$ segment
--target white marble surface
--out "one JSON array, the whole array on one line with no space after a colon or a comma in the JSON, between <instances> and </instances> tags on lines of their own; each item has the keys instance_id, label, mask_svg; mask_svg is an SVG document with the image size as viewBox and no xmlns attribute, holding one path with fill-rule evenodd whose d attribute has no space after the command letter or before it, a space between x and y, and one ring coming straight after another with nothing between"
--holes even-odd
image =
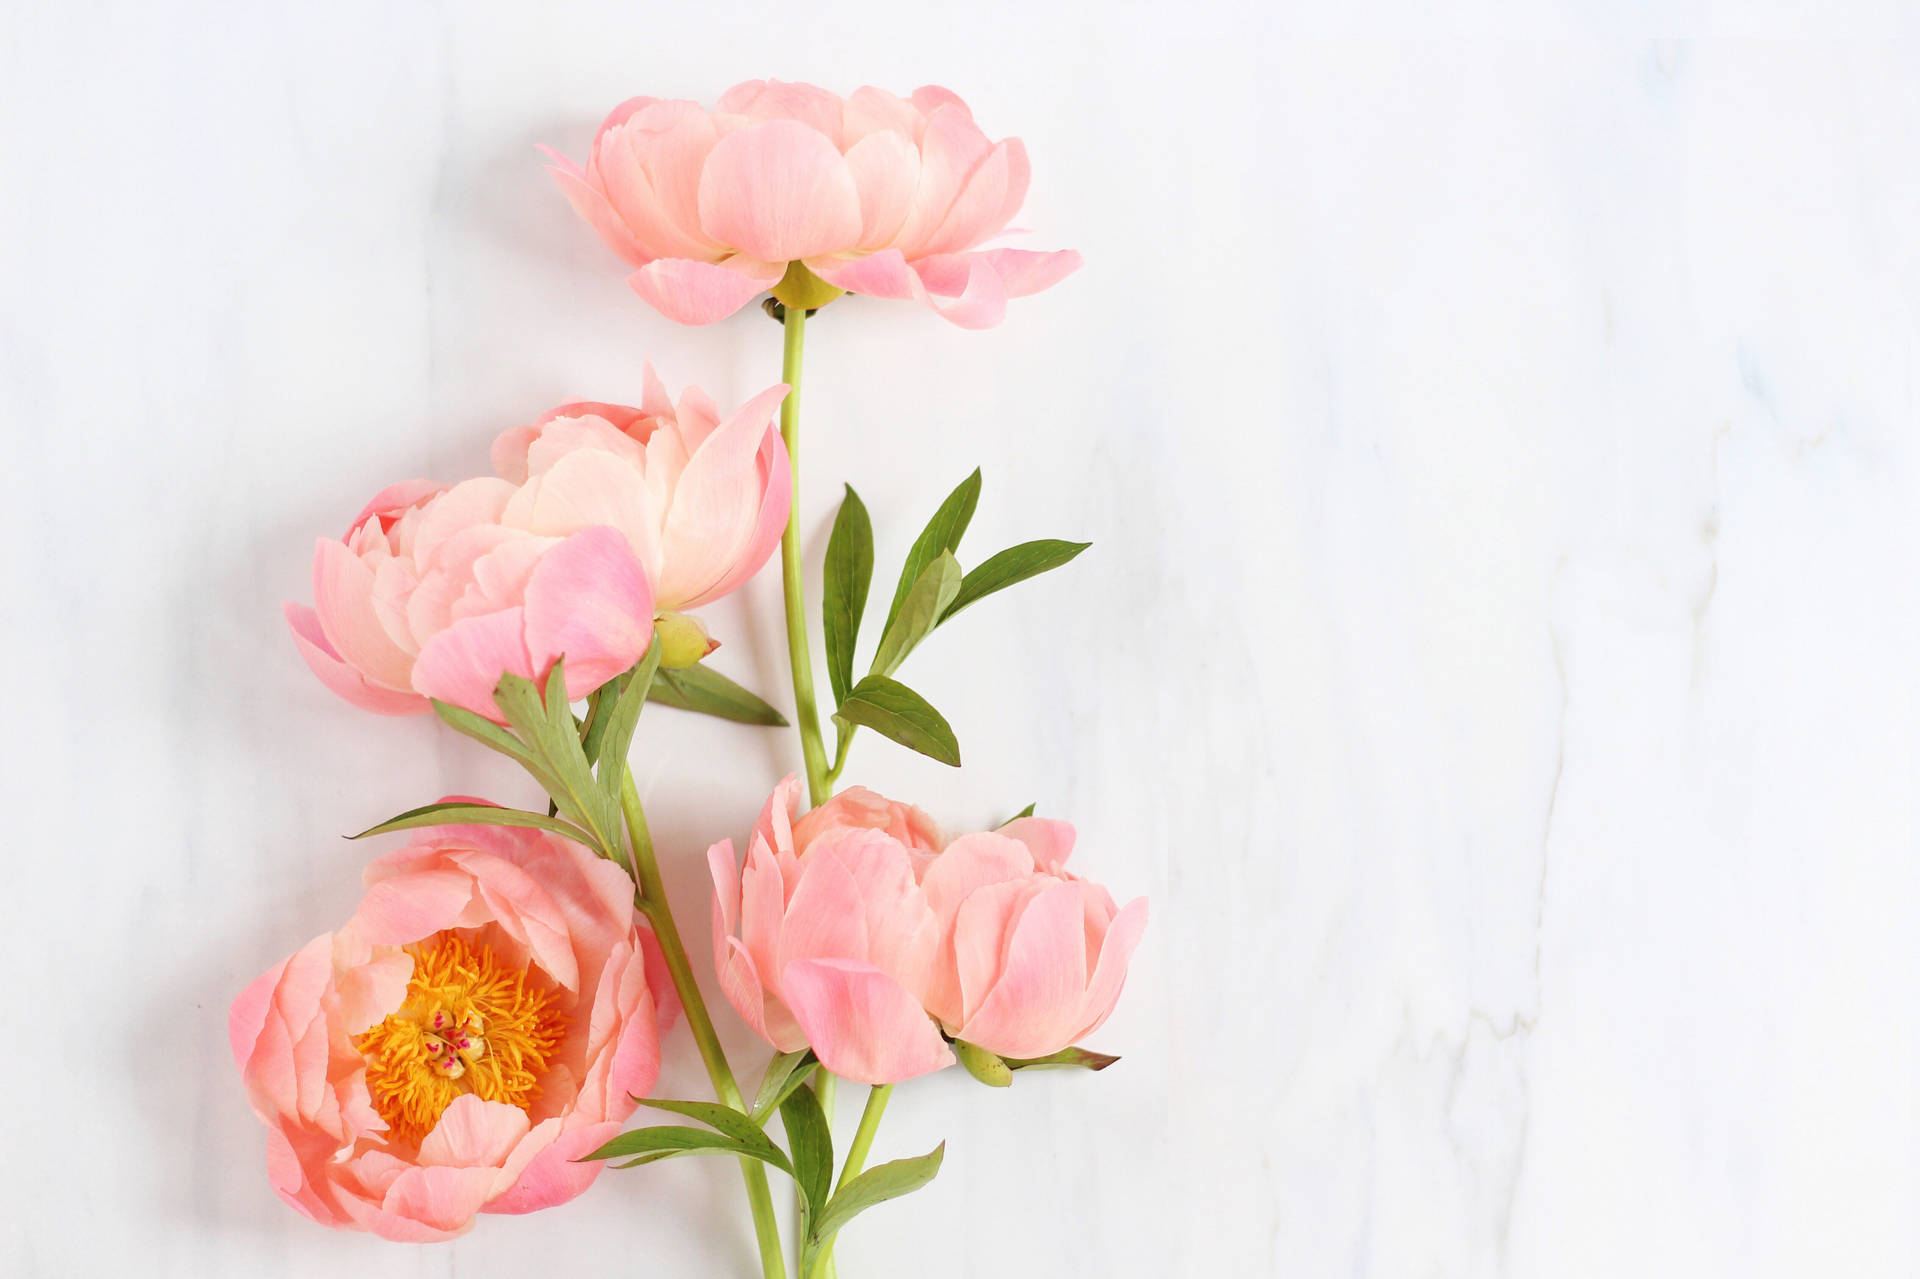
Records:
<instances>
[{"instance_id":1,"label":"white marble surface","mask_svg":"<svg viewBox=\"0 0 1920 1279\"><path fill-rule=\"evenodd\" d=\"M279 601L304 595L310 545L391 478L477 470L491 434L569 397L636 398L641 356L734 402L777 377L777 332L753 310L709 331L677 330L642 307L539 171L536 140L580 153L603 109L632 92L705 97L751 75L959 89L991 131L1027 138L1037 174L1023 223L1088 257L1082 274L979 335L893 305L838 303L810 331L805 508L816 557L840 479L862 487L888 557L976 462L987 472L974 554L1028 536L1090 536L1095 550L1058 577L981 606L915 656L908 674L951 712L970 762L960 774L863 740L852 773L966 825L1034 801L1081 824L1085 867L1156 909L1125 1000L1096 1043L1127 1058L1103 1077L1035 1077L1000 1095L953 1074L901 1090L878 1147L889 1156L952 1141L940 1180L845 1236L843 1276L1897 1276L1920 1272L1920 813L1916 809L1920 514L1920 96L1897 8L1694 6L1632 15L1719 36L1811 26L1860 44L1657 42L1608 28L1600 5L1545 5L1516 27L1563 43L1291 43L1295 16L1243 9L946 8L951 28L908 6L441 6L383 1L310 6L15 3L0 20L0 393L6 437L6 927L0 931L0 1271L10 1276L742 1274L748 1243L733 1169L695 1161L613 1175L570 1206L423 1249L319 1230L274 1199L224 1042L225 1005L249 977L350 910L365 849L337 835L454 787L525 798L517 782L432 723L367 718L314 683L281 628ZM790 738L661 715L636 749L689 931L705 940L704 843L743 830L796 751ZM777 582L769 574L715 615L723 670L778 690ZM704 1085L683 1037L664 1087L696 1097Z\"/></svg>"}]
</instances>

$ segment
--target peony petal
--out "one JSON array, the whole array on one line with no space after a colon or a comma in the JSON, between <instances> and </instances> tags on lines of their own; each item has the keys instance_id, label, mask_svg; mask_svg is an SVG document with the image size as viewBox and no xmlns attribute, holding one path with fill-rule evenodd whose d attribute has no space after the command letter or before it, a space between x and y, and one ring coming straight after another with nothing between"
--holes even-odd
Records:
<instances>
[{"instance_id":1,"label":"peony petal","mask_svg":"<svg viewBox=\"0 0 1920 1279\"><path fill-rule=\"evenodd\" d=\"M1098 1029L1111 1013L1123 988L1130 961L1148 921L1148 905L1145 898L1136 898L1123 908L1108 927L1079 1015L1082 1024L1072 1038L1076 1041Z\"/></svg>"},{"instance_id":2,"label":"peony petal","mask_svg":"<svg viewBox=\"0 0 1920 1279\"><path fill-rule=\"evenodd\" d=\"M475 887L472 878L456 869L422 870L385 879L370 885L349 927L373 945L406 946L452 926L471 901Z\"/></svg>"},{"instance_id":3,"label":"peony petal","mask_svg":"<svg viewBox=\"0 0 1920 1279\"><path fill-rule=\"evenodd\" d=\"M1075 271L1082 265L1082 256L1074 249L1048 252L1012 249L982 250L965 256L986 260L1001 280L1006 294L1010 298L1028 296L1050 287Z\"/></svg>"},{"instance_id":4,"label":"peony petal","mask_svg":"<svg viewBox=\"0 0 1920 1279\"><path fill-rule=\"evenodd\" d=\"M793 121L776 119L753 125L722 138L709 155L700 180L699 203L702 228L708 236L765 262L782 262L851 249L860 241L862 222L859 195L847 165L833 141L810 127Z\"/></svg>"},{"instance_id":5,"label":"peony petal","mask_svg":"<svg viewBox=\"0 0 1920 1279\"><path fill-rule=\"evenodd\" d=\"M782 974L782 988L807 1039L825 1068L846 1078L872 1085L895 1083L939 1070L953 1062L953 1056L932 1020L904 987L871 965L847 960L813 959L792 962Z\"/></svg>"},{"instance_id":6,"label":"peony petal","mask_svg":"<svg viewBox=\"0 0 1920 1279\"><path fill-rule=\"evenodd\" d=\"M960 1030L960 1037L1007 1057L1039 1057L1068 1046L1084 1026L1079 1014L1088 988L1080 890L1077 884L1058 881L1028 903L1014 929L999 978Z\"/></svg>"},{"instance_id":7,"label":"peony petal","mask_svg":"<svg viewBox=\"0 0 1920 1279\"><path fill-rule=\"evenodd\" d=\"M681 475L663 525L661 558L664 566L658 592L658 606L664 609L690 608L714 598L714 588L731 576L755 541L765 494L765 480L756 458L771 429L773 414L789 390L783 383L758 394L722 423L689 459Z\"/></svg>"},{"instance_id":8,"label":"peony petal","mask_svg":"<svg viewBox=\"0 0 1920 1279\"><path fill-rule=\"evenodd\" d=\"M453 704L499 722L504 722L492 693L503 675L511 673L531 680L535 674L524 638L524 610L518 607L453 623L426 643L414 668L415 688L424 695Z\"/></svg>"},{"instance_id":9,"label":"peony petal","mask_svg":"<svg viewBox=\"0 0 1920 1279\"><path fill-rule=\"evenodd\" d=\"M384 715L415 715L431 709L428 700L413 693L392 690L374 684L342 661L326 639L314 609L288 601L282 608L299 651L309 668L327 688L354 705Z\"/></svg>"},{"instance_id":10,"label":"peony petal","mask_svg":"<svg viewBox=\"0 0 1920 1279\"><path fill-rule=\"evenodd\" d=\"M732 571L703 595L706 600L721 598L741 586L765 564L780 541L788 519L793 487L790 463L784 443L777 431L769 430L760 448L759 465L764 478L764 489L759 508L758 521L744 551L736 557Z\"/></svg>"},{"instance_id":11,"label":"peony petal","mask_svg":"<svg viewBox=\"0 0 1920 1279\"><path fill-rule=\"evenodd\" d=\"M778 119L794 121L820 133L837 145L842 133L843 107L839 96L826 89L806 83L767 80L745 82L735 86L718 100L717 109L722 112L743 115L755 122Z\"/></svg>"},{"instance_id":12,"label":"peony petal","mask_svg":"<svg viewBox=\"0 0 1920 1279\"><path fill-rule=\"evenodd\" d=\"M853 145L844 156L860 202L862 226L858 242L861 248L877 249L890 243L900 230L912 208L919 177L920 154L909 138L891 130L871 134Z\"/></svg>"},{"instance_id":13,"label":"peony petal","mask_svg":"<svg viewBox=\"0 0 1920 1279\"><path fill-rule=\"evenodd\" d=\"M930 305L947 320L962 328L982 329L996 326L1004 317L1007 294L1004 284L990 262L976 255L946 255L921 259L912 264L930 295Z\"/></svg>"},{"instance_id":14,"label":"peony petal","mask_svg":"<svg viewBox=\"0 0 1920 1279\"><path fill-rule=\"evenodd\" d=\"M413 656L397 645L380 621L373 605L374 571L342 543L322 538L317 544L313 568L314 608L327 643L346 663L376 685L395 691L409 689Z\"/></svg>"},{"instance_id":15,"label":"peony petal","mask_svg":"<svg viewBox=\"0 0 1920 1279\"><path fill-rule=\"evenodd\" d=\"M894 242L910 260L924 255L924 245L943 223L967 181L993 149L985 135L974 125L964 106L950 103L936 106L929 114L920 141L921 167L912 210Z\"/></svg>"},{"instance_id":16,"label":"peony petal","mask_svg":"<svg viewBox=\"0 0 1920 1279\"><path fill-rule=\"evenodd\" d=\"M959 252L968 249L1001 229L1006 224L1002 215L1008 194L1011 176L1010 143L1003 142L990 151L968 178L939 224L919 247L919 254L930 255Z\"/></svg>"},{"instance_id":17,"label":"peony petal","mask_svg":"<svg viewBox=\"0 0 1920 1279\"><path fill-rule=\"evenodd\" d=\"M620 530L602 525L574 534L542 557L525 587L525 644L536 671L546 672L557 657L566 656L567 695L577 700L634 665L644 655L652 638L653 596L643 568Z\"/></svg>"},{"instance_id":18,"label":"peony petal","mask_svg":"<svg viewBox=\"0 0 1920 1279\"><path fill-rule=\"evenodd\" d=\"M1071 823L1055 819L1027 817L1008 822L993 834L1022 843L1031 852L1033 865L1050 872L1060 872L1069 858L1076 840L1076 832Z\"/></svg>"},{"instance_id":19,"label":"peony petal","mask_svg":"<svg viewBox=\"0 0 1920 1279\"><path fill-rule=\"evenodd\" d=\"M615 1120L566 1129L558 1118L544 1121L515 1151L505 1170L514 1176L509 1188L486 1202L482 1211L494 1214L523 1214L567 1202L588 1188L606 1166L605 1161L587 1161L583 1158L618 1133L621 1124ZM540 1143L517 1173L513 1165L525 1154L526 1146Z\"/></svg>"},{"instance_id":20,"label":"peony petal","mask_svg":"<svg viewBox=\"0 0 1920 1279\"><path fill-rule=\"evenodd\" d=\"M419 1163L457 1167L499 1167L530 1129L528 1114L520 1107L500 1102L487 1101L469 1092L452 1101L419 1146Z\"/></svg>"},{"instance_id":21,"label":"peony petal","mask_svg":"<svg viewBox=\"0 0 1920 1279\"><path fill-rule=\"evenodd\" d=\"M665 317L681 324L706 325L728 317L757 295L776 285L783 272L779 269L768 270L755 263L748 269L687 259L660 259L648 264L628 277L629 286Z\"/></svg>"},{"instance_id":22,"label":"peony petal","mask_svg":"<svg viewBox=\"0 0 1920 1279\"><path fill-rule=\"evenodd\" d=\"M692 228L681 226L646 171L645 155L656 139L630 126L610 131L595 148L596 175L609 205L625 226L642 256L634 265L657 258L683 258L710 259L725 252Z\"/></svg>"},{"instance_id":23,"label":"peony petal","mask_svg":"<svg viewBox=\"0 0 1920 1279\"><path fill-rule=\"evenodd\" d=\"M556 164L546 168L575 212L592 227L609 249L631 266L644 266L654 255L649 254L606 196L592 186L576 170ZM555 159L562 158L548 152Z\"/></svg>"}]
</instances>

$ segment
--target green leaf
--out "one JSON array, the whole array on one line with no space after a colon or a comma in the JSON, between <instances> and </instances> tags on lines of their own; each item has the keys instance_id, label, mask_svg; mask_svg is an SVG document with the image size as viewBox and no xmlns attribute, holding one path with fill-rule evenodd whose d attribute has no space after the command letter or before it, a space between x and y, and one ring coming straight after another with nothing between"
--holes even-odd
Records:
<instances>
[{"instance_id":1,"label":"green leaf","mask_svg":"<svg viewBox=\"0 0 1920 1279\"><path fill-rule=\"evenodd\" d=\"M579 733L584 755L591 766L597 762L608 725L609 716L625 677L617 677L589 695L589 709Z\"/></svg>"},{"instance_id":2,"label":"green leaf","mask_svg":"<svg viewBox=\"0 0 1920 1279\"><path fill-rule=\"evenodd\" d=\"M850 692L857 639L870 587L874 558L873 538L869 514L855 491L848 484L830 535L825 559L822 619L829 676L836 704Z\"/></svg>"},{"instance_id":3,"label":"green leaf","mask_svg":"<svg viewBox=\"0 0 1920 1279\"><path fill-rule=\"evenodd\" d=\"M911 651L936 627L961 588L962 574L958 563L950 551L942 550L919 576L882 637L870 674L890 676Z\"/></svg>"},{"instance_id":4,"label":"green leaf","mask_svg":"<svg viewBox=\"0 0 1920 1279\"><path fill-rule=\"evenodd\" d=\"M942 551L955 552L976 507L981 487L981 471L977 468L943 502L911 548L904 564L884 629L890 630L911 588L925 569Z\"/></svg>"},{"instance_id":5,"label":"green leaf","mask_svg":"<svg viewBox=\"0 0 1920 1279\"><path fill-rule=\"evenodd\" d=\"M818 1064L810 1049L803 1049L796 1052L778 1055L769 1062L750 1112L750 1117L756 1125L764 1125L775 1109L799 1086L811 1075Z\"/></svg>"},{"instance_id":6,"label":"green leaf","mask_svg":"<svg viewBox=\"0 0 1920 1279\"><path fill-rule=\"evenodd\" d=\"M789 723L780 712L753 693L700 663L684 670L659 670L648 691L648 700L667 706L709 715L734 722L774 727L786 727Z\"/></svg>"},{"instance_id":7,"label":"green leaf","mask_svg":"<svg viewBox=\"0 0 1920 1279\"><path fill-rule=\"evenodd\" d=\"M815 1247L823 1245L852 1218L870 1207L912 1192L929 1183L938 1172L944 1155L944 1141L927 1155L887 1162L866 1170L842 1186L812 1224L811 1237Z\"/></svg>"},{"instance_id":8,"label":"green leaf","mask_svg":"<svg viewBox=\"0 0 1920 1279\"><path fill-rule=\"evenodd\" d=\"M981 598L1067 563L1092 544L1058 540L1036 540L1014 546L995 554L966 574L957 595L939 619L943 621Z\"/></svg>"},{"instance_id":9,"label":"green leaf","mask_svg":"<svg viewBox=\"0 0 1920 1279\"><path fill-rule=\"evenodd\" d=\"M492 825L544 829L591 847L592 836L570 823L538 813L489 805L461 802L441 802L409 810L349 838L356 839L389 832L437 825L460 824Z\"/></svg>"},{"instance_id":10,"label":"green leaf","mask_svg":"<svg viewBox=\"0 0 1920 1279\"><path fill-rule=\"evenodd\" d=\"M833 1166L833 1149L830 1128L815 1093L808 1087L798 1087L779 1105L792 1157L793 1175L813 1213L817 1215L828 1202Z\"/></svg>"},{"instance_id":11,"label":"green leaf","mask_svg":"<svg viewBox=\"0 0 1920 1279\"><path fill-rule=\"evenodd\" d=\"M950 766L959 767L961 760L957 741L949 724L924 698L906 686L884 676L870 675L861 681L838 708L835 719L872 728L900 744Z\"/></svg>"},{"instance_id":12,"label":"green leaf","mask_svg":"<svg viewBox=\"0 0 1920 1279\"><path fill-rule=\"evenodd\" d=\"M1081 1068L1094 1071L1100 1071L1120 1060L1117 1056L1103 1054L1077 1047L1070 1047L1045 1057L1028 1059L1008 1058L1003 1059L1009 1068L1016 1071L1036 1069Z\"/></svg>"},{"instance_id":13,"label":"green leaf","mask_svg":"<svg viewBox=\"0 0 1920 1279\"><path fill-rule=\"evenodd\" d=\"M547 681L549 698L556 699L551 707L531 681L515 675L504 675L495 688L495 702L523 742L530 746L543 767L538 775L561 813L590 833L592 846L610 856L616 856L620 844L617 808L596 784L565 696L563 662L558 660Z\"/></svg>"},{"instance_id":14,"label":"green leaf","mask_svg":"<svg viewBox=\"0 0 1920 1279\"><path fill-rule=\"evenodd\" d=\"M786 1156L747 1115L719 1103L640 1098L642 1105L699 1120L750 1149L754 1157L791 1174L792 1166Z\"/></svg>"},{"instance_id":15,"label":"green leaf","mask_svg":"<svg viewBox=\"0 0 1920 1279\"><path fill-rule=\"evenodd\" d=\"M430 702L439 718L457 731L512 759L530 773L547 790L553 789L548 783L551 778L537 754L506 729L486 718L460 707L434 699Z\"/></svg>"},{"instance_id":16,"label":"green leaf","mask_svg":"<svg viewBox=\"0 0 1920 1279\"><path fill-rule=\"evenodd\" d=\"M1034 815L1036 808L1036 803L1030 803L1025 808L1011 817L1001 824L1003 826L1009 824L1014 821L1020 820Z\"/></svg>"},{"instance_id":17,"label":"green leaf","mask_svg":"<svg viewBox=\"0 0 1920 1279\"><path fill-rule=\"evenodd\" d=\"M953 1045L958 1059L967 1072L980 1082L993 1087L1003 1088L1009 1086L1012 1078L1011 1069L1002 1058L988 1050L964 1040L954 1040Z\"/></svg>"},{"instance_id":18,"label":"green leaf","mask_svg":"<svg viewBox=\"0 0 1920 1279\"><path fill-rule=\"evenodd\" d=\"M599 776L600 787L610 807L617 809L621 787L627 774L627 756L642 708L660 661L661 646L657 638L651 644L640 662L621 679L618 695L610 710L605 712L606 729L600 747Z\"/></svg>"},{"instance_id":19,"label":"green leaf","mask_svg":"<svg viewBox=\"0 0 1920 1279\"><path fill-rule=\"evenodd\" d=\"M692 1152L727 1153L765 1160L762 1152L728 1135L707 1129L679 1126L660 1126L631 1130L618 1135L594 1151L580 1158L584 1161L632 1156L667 1155ZM784 1171L788 1169L787 1161L783 1157L774 1165Z\"/></svg>"}]
</instances>

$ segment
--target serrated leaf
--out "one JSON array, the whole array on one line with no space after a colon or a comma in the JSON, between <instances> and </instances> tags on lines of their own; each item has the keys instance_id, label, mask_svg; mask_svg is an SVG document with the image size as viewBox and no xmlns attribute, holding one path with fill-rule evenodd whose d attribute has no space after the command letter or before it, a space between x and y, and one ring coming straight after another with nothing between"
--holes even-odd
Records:
<instances>
[{"instance_id":1,"label":"serrated leaf","mask_svg":"<svg viewBox=\"0 0 1920 1279\"><path fill-rule=\"evenodd\" d=\"M661 655L661 646L657 638L651 644L639 663L620 680L617 695L611 708L602 713L607 725L600 745L599 776L600 787L610 806L618 807L621 784L627 773L627 756L648 691L657 671Z\"/></svg>"},{"instance_id":2,"label":"serrated leaf","mask_svg":"<svg viewBox=\"0 0 1920 1279\"><path fill-rule=\"evenodd\" d=\"M707 1129L682 1126L660 1126L631 1130L618 1135L594 1151L581 1157L582 1162L638 1155L663 1157L684 1153L716 1153L737 1155L767 1161L759 1150L723 1133ZM789 1166L783 1156L774 1166L786 1172ZM633 1162L653 1162L650 1157Z\"/></svg>"},{"instance_id":3,"label":"serrated leaf","mask_svg":"<svg viewBox=\"0 0 1920 1279\"><path fill-rule=\"evenodd\" d=\"M747 1115L720 1103L639 1098L642 1105L699 1120L748 1148L755 1157L791 1174L792 1166L787 1157Z\"/></svg>"},{"instance_id":4,"label":"serrated leaf","mask_svg":"<svg viewBox=\"0 0 1920 1279\"><path fill-rule=\"evenodd\" d=\"M810 1049L803 1049L796 1052L776 1056L769 1063L750 1111L750 1118L758 1125L763 1125L788 1095L811 1075L818 1064Z\"/></svg>"},{"instance_id":5,"label":"serrated leaf","mask_svg":"<svg viewBox=\"0 0 1920 1279\"><path fill-rule=\"evenodd\" d=\"M1011 817L1001 824L1003 826L1022 819L1033 816L1036 810L1036 803L1029 803L1025 808Z\"/></svg>"},{"instance_id":6,"label":"serrated leaf","mask_svg":"<svg viewBox=\"0 0 1920 1279\"><path fill-rule=\"evenodd\" d=\"M828 1201L833 1167L833 1144L828 1122L814 1092L808 1087L798 1087L780 1104L780 1111L786 1130L792 1158L793 1175L812 1213L817 1214Z\"/></svg>"},{"instance_id":7,"label":"serrated leaf","mask_svg":"<svg viewBox=\"0 0 1920 1279\"><path fill-rule=\"evenodd\" d=\"M938 624L960 589L962 582L960 566L950 551L942 550L919 576L881 639L870 674L890 676L907 656Z\"/></svg>"},{"instance_id":8,"label":"serrated leaf","mask_svg":"<svg viewBox=\"0 0 1920 1279\"><path fill-rule=\"evenodd\" d=\"M1040 1069L1077 1068L1100 1071L1120 1060L1117 1056L1103 1054L1077 1047L1070 1047L1045 1057L1028 1059L1002 1058L1009 1068L1015 1071Z\"/></svg>"},{"instance_id":9,"label":"serrated leaf","mask_svg":"<svg viewBox=\"0 0 1920 1279\"><path fill-rule=\"evenodd\" d=\"M903 745L949 766L958 767L961 761L957 741L949 724L924 698L906 686L887 677L870 675L860 682L836 711L835 719L869 727Z\"/></svg>"},{"instance_id":10,"label":"serrated leaf","mask_svg":"<svg viewBox=\"0 0 1920 1279\"><path fill-rule=\"evenodd\" d=\"M830 1240L853 1217L873 1206L912 1192L927 1184L937 1175L944 1156L943 1142L927 1155L887 1162L864 1171L842 1186L812 1224L811 1239L816 1248Z\"/></svg>"},{"instance_id":11,"label":"serrated leaf","mask_svg":"<svg viewBox=\"0 0 1920 1279\"><path fill-rule=\"evenodd\" d=\"M874 558L871 522L864 504L849 484L828 541L824 571L822 622L829 675L836 704L850 692L857 639L870 587Z\"/></svg>"},{"instance_id":12,"label":"serrated leaf","mask_svg":"<svg viewBox=\"0 0 1920 1279\"><path fill-rule=\"evenodd\" d=\"M348 838L357 839L388 832L440 825L472 824L544 829L592 847L592 836L570 823L546 815L517 809L462 802L444 802L427 805L404 812Z\"/></svg>"},{"instance_id":13,"label":"serrated leaf","mask_svg":"<svg viewBox=\"0 0 1920 1279\"><path fill-rule=\"evenodd\" d=\"M682 669L659 671L648 692L648 700L670 707L710 715L733 722L773 727L786 727L789 723L780 712L755 694L703 664Z\"/></svg>"},{"instance_id":14,"label":"serrated leaf","mask_svg":"<svg viewBox=\"0 0 1920 1279\"><path fill-rule=\"evenodd\" d=\"M907 594L927 566L943 551L954 554L975 510L981 489L981 472L977 467L943 502L909 551L887 617L885 629L890 630Z\"/></svg>"},{"instance_id":15,"label":"serrated leaf","mask_svg":"<svg viewBox=\"0 0 1920 1279\"><path fill-rule=\"evenodd\" d=\"M939 619L944 621L979 599L1022 581L1068 563L1092 544L1047 539L1023 543L999 552L966 573L957 595Z\"/></svg>"}]
</instances>

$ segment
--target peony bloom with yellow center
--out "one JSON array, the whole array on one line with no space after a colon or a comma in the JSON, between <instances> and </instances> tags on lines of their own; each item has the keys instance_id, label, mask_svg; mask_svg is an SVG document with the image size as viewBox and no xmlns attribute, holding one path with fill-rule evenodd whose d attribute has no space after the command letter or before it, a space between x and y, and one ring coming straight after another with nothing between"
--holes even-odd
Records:
<instances>
[{"instance_id":1,"label":"peony bloom with yellow center","mask_svg":"<svg viewBox=\"0 0 1920 1279\"><path fill-rule=\"evenodd\" d=\"M229 1013L232 1044L253 1108L267 1126L269 1179L283 1199L322 1224L368 1230L392 1240L431 1241L461 1233L478 1212L520 1213L564 1202L590 1185L601 1165L573 1162L614 1135L658 1077L660 1038L677 1009L652 935L637 925L626 875L580 846L542 831L461 825L427 830L418 841L371 864L361 907L342 929L317 938L248 986Z\"/></svg>"}]
</instances>

